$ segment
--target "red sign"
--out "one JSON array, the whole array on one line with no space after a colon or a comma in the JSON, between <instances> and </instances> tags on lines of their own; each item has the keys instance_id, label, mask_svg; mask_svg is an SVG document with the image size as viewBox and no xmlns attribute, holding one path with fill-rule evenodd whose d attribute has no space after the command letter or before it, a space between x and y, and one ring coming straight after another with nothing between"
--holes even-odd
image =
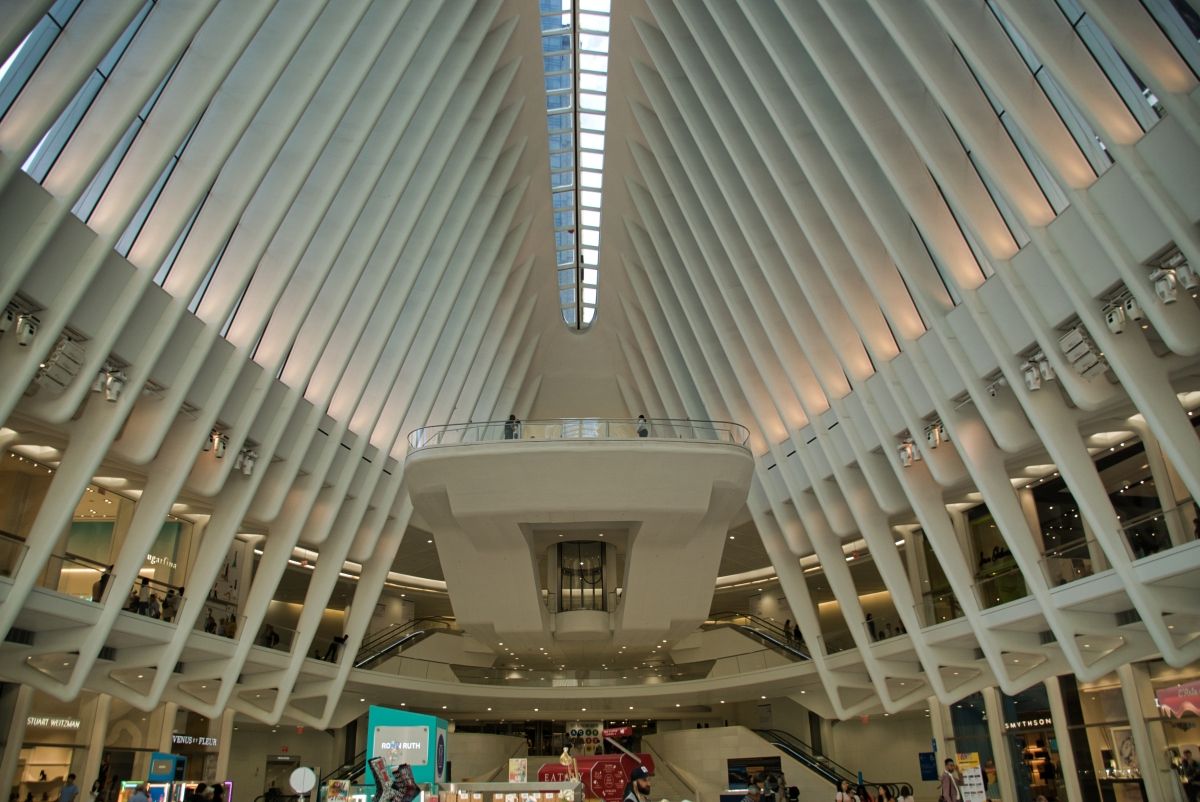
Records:
<instances>
[{"instance_id":1,"label":"red sign","mask_svg":"<svg viewBox=\"0 0 1200 802\"><path fill-rule=\"evenodd\" d=\"M623 727L607 728L603 730L603 736L606 738L631 737L633 734L633 728L629 726L625 726Z\"/></svg>"},{"instance_id":2,"label":"red sign","mask_svg":"<svg viewBox=\"0 0 1200 802\"><path fill-rule=\"evenodd\" d=\"M592 799L600 799L606 802L621 802L624 788L632 771L640 763L627 755L620 753L616 754L577 757L576 761L584 787L585 797ZM555 762L543 765L538 772L538 782L565 782L569 780L567 767ZM653 759L647 754L638 754L640 761L653 775L654 769Z\"/></svg>"},{"instance_id":3,"label":"red sign","mask_svg":"<svg viewBox=\"0 0 1200 802\"><path fill-rule=\"evenodd\" d=\"M1157 706L1165 717L1180 717L1189 712L1195 715L1200 715L1200 680L1160 689L1156 693Z\"/></svg>"}]
</instances>

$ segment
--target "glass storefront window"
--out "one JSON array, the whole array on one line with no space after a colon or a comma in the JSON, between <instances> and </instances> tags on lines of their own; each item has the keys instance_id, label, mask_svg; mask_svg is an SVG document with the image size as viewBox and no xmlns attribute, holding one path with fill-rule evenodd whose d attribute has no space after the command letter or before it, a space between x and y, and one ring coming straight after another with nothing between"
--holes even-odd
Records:
<instances>
[{"instance_id":1,"label":"glass storefront window","mask_svg":"<svg viewBox=\"0 0 1200 802\"><path fill-rule=\"evenodd\" d=\"M1027 593L1024 577L1007 546L987 506L982 504L967 513L967 521L973 547L978 554L977 559L976 587L983 607L987 608L1025 597Z\"/></svg>"},{"instance_id":2,"label":"glass storefront window","mask_svg":"<svg viewBox=\"0 0 1200 802\"><path fill-rule=\"evenodd\" d=\"M947 747L948 755L955 753L978 753L990 799L1000 799L1000 794L995 759L989 734L985 702L981 693L974 693L949 707L954 735Z\"/></svg>"},{"instance_id":3,"label":"glass storefront window","mask_svg":"<svg viewBox=\"0 0 1200 802\"><path fill-rule=\"evenodd\" d=\"M1003 725L1014 771L1019 802L1033 802L1041 795L1052 802L1067 799L1061 778L1059 748L1053 727L1048 695L1044 685L1038 684L1014 696L1002 695Z\"/></svg>"}]
</instances>

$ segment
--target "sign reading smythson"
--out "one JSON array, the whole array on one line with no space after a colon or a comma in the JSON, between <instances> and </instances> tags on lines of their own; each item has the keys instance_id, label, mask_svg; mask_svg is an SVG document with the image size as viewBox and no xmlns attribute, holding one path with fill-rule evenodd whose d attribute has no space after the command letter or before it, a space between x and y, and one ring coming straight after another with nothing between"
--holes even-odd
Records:
<instances>
[{"instance_id":1,"label":"sign reading smythson","mask_svg":"<svg viewBox=\"0 0 1200 802\"><path fill-rule=\"evenodd\" d=\"M1033 729L1053 726L1053 721L1051 717L1046 716L1044 717L1034 717L1008 722L1004 722L1004 729L1007 731L1012 730Z\"/></svg>"},{"instance_id":2,"label":"sign reading smythson","mask_svg":"<svg viewBox=\"0 0 1200 802\"><path fill-rule=\"evenodd\" d=\"M69 717L37 716L32 715L27 717L26 726L31 727L78 730L81 725L80 719Z\"/></svg>"}]
</instances>

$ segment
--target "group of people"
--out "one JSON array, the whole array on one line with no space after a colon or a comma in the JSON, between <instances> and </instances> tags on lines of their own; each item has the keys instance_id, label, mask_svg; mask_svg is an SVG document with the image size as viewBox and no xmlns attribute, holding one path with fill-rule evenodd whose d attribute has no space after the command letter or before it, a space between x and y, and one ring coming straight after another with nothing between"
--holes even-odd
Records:
<instances>
[{"instance_id":1,"label":"group of people","mask_svg":"<svg viewBox=\"0 0 1200 802\"><path fill-rule=\"evenodd\" d=\"M885 622L881 625L876 622L872 613L867 612L864 620L867 626L868 632L872 640L879 641L891 638L898 635L905 634L906 630L902 622L897 621L895 629L893 629L891 622Z\"/></svg>"},{"instance_id":2,"label":"group of people","mask_svg":"<svg viewBox=\"0 0 1200 802\"><path fill-rule=\"evenodd\" d=\"M900 785L897 789L887 784L870 786L864 784L854 785L848 780L842 779L834 798L835 802L913 802L913 793L911 787L907 785Z\"/></svg>"},{"instance_id":3,"label":"group of people","mask_svg":"<svg viewBox=\"0 0 1200 802\"><path fill-rule=\"evenodd\" d=\"M236 635L238 627L236 616L232 611L227 616L223 616L219 619L214 617L211 607L206 609L206 618L204 624L204 632L233 639Z\"/></svg>"},{"instance_id":4,"label":"group of people","mask_svg":"<svg viewBox=\"0 0 1200 802\"><path fill-rule=\"evenodd\" d=\"M165 593L153 591L148 577L140 577L139 581L132 588L123 609L130 612L169 622L173 620L177 614L183 598L184 587L176 588L168 586ZM106 589L111 581L114 565L108 565L92 585L92 601L98 603L103 601Z\"/></svg>"},{"instance_id":5,"label":"group of people","mask_svg":"<svg viewBox=\"0 0 1200 802\"><path fill-rule=\"evenodd\" d=\"M802 649L805 648L804 638L798 623L793 625L790 619L786 619L783 626L783 630L789 642L797 646Z\"/></svg>"}]
</instances>

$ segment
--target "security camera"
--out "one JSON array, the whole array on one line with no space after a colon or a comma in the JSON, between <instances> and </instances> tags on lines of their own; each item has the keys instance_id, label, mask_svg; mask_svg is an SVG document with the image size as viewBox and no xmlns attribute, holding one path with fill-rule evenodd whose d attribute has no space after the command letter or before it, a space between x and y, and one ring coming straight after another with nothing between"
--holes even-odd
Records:
<instances>
[{"instance_id":1,"label":"security camera","mask_svg":"<svg viewBox=\"0 0 1200 802\"><path fill-rule=\"evenodd\" d=\"M1176 271L1170 268L1157 268L1149 277L1154 283L1155 292L1164 304L1171 304L1176 302L1178 297L1178 281Z\"/></svg>"},{"instance_id":2,"label":"security camera","mask_svg":"<svg viewBox=\"0 0 1200 802\"><path fill-rule=\"evenodd\" d=\"M6 308L0 312L0 334L6 333L16 321L16 314L12 308Z\"/></svg>"},{"instance_id":3,"label":"security camera","mask_svg":"<svg viewBox=\"0 0 1200 802\"><path fill-rule=\"evenodd\" d=\"M1119 305L1108 308L1105 314L1105 320L1108 328L1112 333L1117 334L1122 333L1125 329L1126 317L1124 307Z\"/></svg>"}]
</instances>

